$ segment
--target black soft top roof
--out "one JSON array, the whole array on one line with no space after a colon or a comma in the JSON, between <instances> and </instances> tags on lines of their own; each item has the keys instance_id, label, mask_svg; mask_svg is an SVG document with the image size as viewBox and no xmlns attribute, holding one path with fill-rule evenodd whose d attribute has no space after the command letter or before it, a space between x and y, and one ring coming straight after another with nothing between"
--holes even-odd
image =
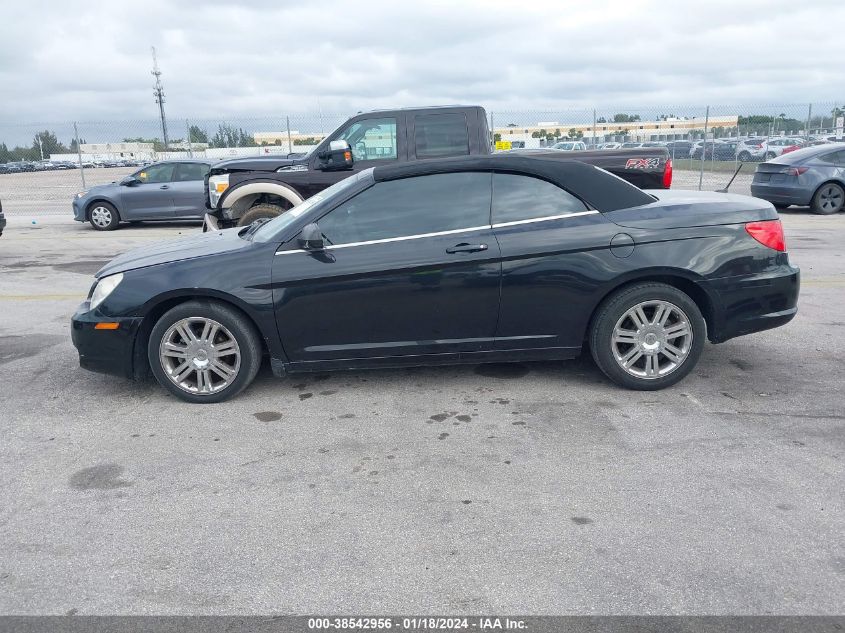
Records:
<instances>
[{"instance_id":1,"label":"black soft top roof","mask_svg":"<svg viewBox=\"0 0 845 633\"><path fill-rule=\"evenodd\" d=\"M513 154L495 154L490 155L424 160L401 164L374 167L373 177L376 182L425 175L466 171L490 171L521 174L541 178L568 190L597 210L610 211L644 205L654 202L654 198L622 179L596 167L576 160Z\"/></svg>"}]
</instances>

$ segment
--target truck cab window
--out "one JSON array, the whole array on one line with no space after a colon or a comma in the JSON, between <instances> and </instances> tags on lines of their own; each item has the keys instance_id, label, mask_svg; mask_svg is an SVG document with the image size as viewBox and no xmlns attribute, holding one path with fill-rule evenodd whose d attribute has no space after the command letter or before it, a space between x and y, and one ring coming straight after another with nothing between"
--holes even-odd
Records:
<instances>
[{"instance_id":1,"label":"truck cab window","mask_svg":"<svg viewBox=\"0 0 845 633\"><path fill-rule=\"evenodd\" d=\"M421 115L415 116L415 146L417 158L427 158L469 155L469 142L466 115L462 113L448 114Z\"/></svg>"},{"instance_id":2,"label":"truck cab window","mask_svg":"<svg viewBox=\"0 0 845 633\"><path fill-rule=\"evenodd\" d=\"M397 158L397 136L396 131L397 123L395 118L360 119L349 126L338 136L334 140L345 140L349 143L355 161L389 160Z\"/></svg>"}]
</instances>

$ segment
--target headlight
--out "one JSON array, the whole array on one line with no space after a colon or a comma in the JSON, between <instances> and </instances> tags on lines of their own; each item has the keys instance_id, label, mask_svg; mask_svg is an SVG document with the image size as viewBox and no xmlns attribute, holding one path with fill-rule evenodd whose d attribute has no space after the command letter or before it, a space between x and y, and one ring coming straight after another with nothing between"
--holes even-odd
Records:
<instances>
[{"instance_id":1,"label":"headlight","mask_svg":"<svg viewBox=\"0 0 845 633\"><path fill-rule=\"evenodd\" d=\"M76 194L76 198L80 198L87 194L89 192L85 191L83 191Z\"/></svg>"},{"instance_id":2,"label":"headlight","mask_svg":"<svg viewBox=\"0 0 845 633\"><path fill-rule=\"evenodd\" d=\"M93 310L107 298L121 282L123 278L123 273L118 273L100 279L93 291L90 302L90 309Z\"/></svg>"},{"instance_id":3,"label":"headlight","mask_svg":"<svg viewBox=\"0 0 845 633\"><path fill-rule=\"evenodd\" d=\"M229 174L218 174L210 177L208 183L210 203L215 208L219 200L222 195L229 186Z\"/></svg>"}]
</instances>

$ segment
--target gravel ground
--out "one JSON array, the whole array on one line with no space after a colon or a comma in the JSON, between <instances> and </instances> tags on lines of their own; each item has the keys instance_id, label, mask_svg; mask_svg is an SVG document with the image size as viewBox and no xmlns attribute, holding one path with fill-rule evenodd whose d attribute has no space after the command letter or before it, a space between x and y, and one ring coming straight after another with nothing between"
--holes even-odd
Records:
<instances>
[{"instance_id":1,"label":"gravel ground","mask_svg":"<svg viewBox=\"0 0 845 633\"><path fill-rule=\"evenodd\" d=\"M100 234L67 218L47 218L36 225L13 215L0 243L0 588L0 614L220 614L333 612L583 614L839 614L845 601L845 550L843 546L845 279L841 247L845 216L821 217L798 211L783 214L793 261L803 268L800 314L786 327L707 347L697 370L680 385L658 393L625 392L607 383L589 359L564 362L336 373L274 379L266 366L253 386L232 402L208 407L177 402L155 384L140 384L80 370L70 339L69 319L100 265L123 250L198 230L197 225L140 225Z\"/></svg>"}]
</instances>

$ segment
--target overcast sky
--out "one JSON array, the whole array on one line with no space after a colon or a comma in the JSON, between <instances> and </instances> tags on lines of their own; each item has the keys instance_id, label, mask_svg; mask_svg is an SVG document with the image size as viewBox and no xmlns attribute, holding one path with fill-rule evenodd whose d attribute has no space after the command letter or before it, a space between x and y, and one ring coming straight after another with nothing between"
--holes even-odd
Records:
<instances>
[{"instance_id":1,"label":"overcast sky","mask_svg":"<svg viewBox=\"0 0 845 633\"><path fill-rule=\"evenodd\" d=\"M370 108L449 103L479 103L491 109L518 111L583 107L753 103L782 104L845 101L845 45L842 38L845 10L844 0L689 0L604 0L503 2L496 0L433 2L311 0L307 2L154 0L135 2L89 0L27 1L6 2L0 30L0 122L7 124L77 120L155 119L157 112L152 93L150 45L157 47L170 117L208 118L313 111L348 113Z\"/></svg>"}]
</instances>

